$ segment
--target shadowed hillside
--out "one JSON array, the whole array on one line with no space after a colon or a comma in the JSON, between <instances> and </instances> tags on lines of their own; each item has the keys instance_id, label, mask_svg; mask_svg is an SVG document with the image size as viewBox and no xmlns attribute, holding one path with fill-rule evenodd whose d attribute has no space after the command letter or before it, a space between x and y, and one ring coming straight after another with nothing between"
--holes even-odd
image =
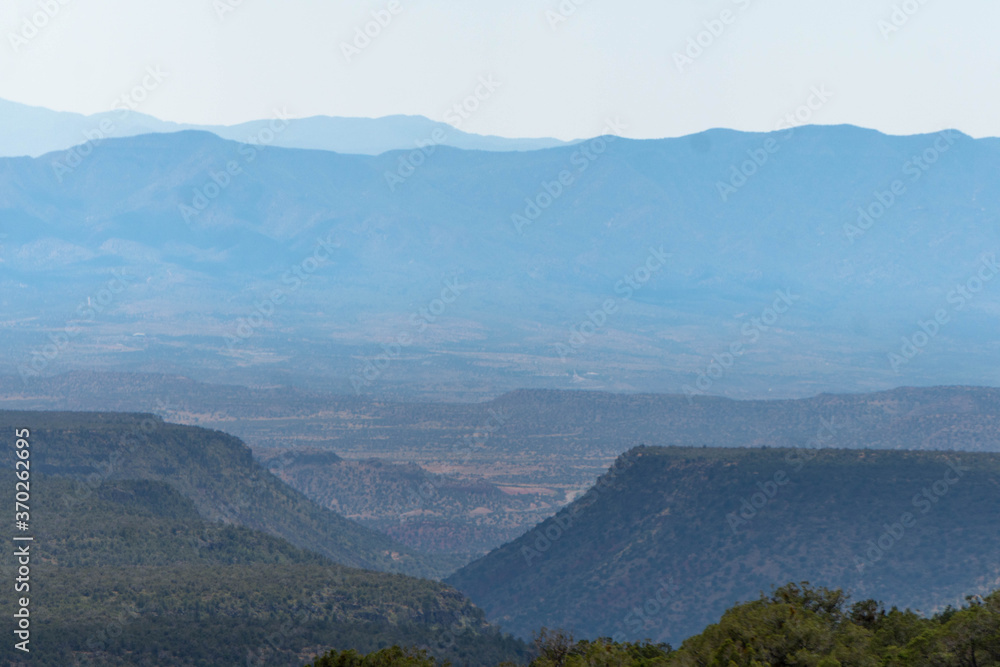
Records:
<instances>
[{"instance_id":1,"label":"shadowed hillside","mask_svg":"<svg viewBox=\"0 0 1000 667\"><path fill-rule=\"evenodd\" d=\"M540 625L565 628L585 637L618 636L633 640L650 637L675 643L717 620L726 607L788 581L808 580L818 585L845 588L858 598L871 597L929 612L960 603L966 593L985 593L1000 586L1000 538L994 524L1000 510L1000 455L986 454L824 449L639 448L624 454L590 492L521 537L469 565L447 579L507 629L526 637Z\"/></svg>"},{"instance_id":2,"label":"shadowed hillside","mask_svg":"<svg viewBox=\"0 0 1000 667\"><path fill-rule=\"evenodd\" d=\"M259 530L284 539L301 548L309 549L343 565L426 576L440 576L448 570L428 557L416 553L384 535L358 525L316 504L283 483L253 460L250 450L239 440L225 433L167 423L151 415L104 413L68 413L0 412L0 429L31 428L34 440L32 460L36 470L44 474L70 477L78 481L73 493L63 499L69 506L89 496L92 486L111 480L147 480L165 482L189 499L203 518ZM2 454L5 462L13 458L13 448Z\"/></svg>"},{"instance_id":3,"label":"shadowed hillside","mask_svg":"<svg viewBox=\"0 0 1000 667\"><path fill-rule=\"evenodd\" d=\"M141 480L108 480L81 498L76 480L36 474L32 479L34 549L29 591L34 644L28 664L58 667L71 664L126 665L301 665L308 657L327 648L369 651L394 642L425 645L438 657L479 665L524 655L523 646L500 635L464 597L442 584L402 576L344 567L264 533L241 526L207 521L200 516L195 504L166 483ZM17 564L10 550L4 550L0 564L5 579L13 581ZM16 664L9 642L0 649L2 664ZM7 609L15 609L12 590L5 586L0 601Z\"/></svg>"}]
</instances>

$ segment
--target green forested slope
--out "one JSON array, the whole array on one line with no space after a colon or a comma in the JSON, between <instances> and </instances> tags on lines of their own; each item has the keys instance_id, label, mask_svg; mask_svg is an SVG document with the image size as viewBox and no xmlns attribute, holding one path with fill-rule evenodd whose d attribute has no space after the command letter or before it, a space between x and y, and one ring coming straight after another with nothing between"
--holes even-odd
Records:
<instances>
[{"instance_id":1,"label":"green forested slope","mask_svg":"<svg viewBox=\"0 0 1000 667\"><path fill-rule=\"evenodd\" d=\"M107 480L70 506L65 499L76 491L74 480L36 475L32 482L34 537L30 595L32 602L32 653L26 665L96 664L117 665L296 665L330 648L369 651L394 643L424 645L439 657L475 665L523 656L523 645L498 634L464 596L441 584L400 575L347 568L256 530L201 519L193 503L164 482L134 480ZM13 560L6 549L2 560L4 580L13 580ZM12 593L5 586L0 601L4 609L13 609ZM1 653L16 663L22 659L6 641Z\"/></svg>"},{"instance_id":2,"label":"green forested slope","mask_svg":"<svg viewBox=\"0 0 1000 667\"><path fill-rule=\"evenodd\" d=\"M344 565L439 578L448 568L428 556L413 551L378 532L365 528L315 504L303 495L289 487L253 460L250 450L236 438L221 432L167 423L154 416L132 414L13 412L0 412L0 433L13 433L15 428L29 428L32 432L33 466L44 473L75 478L79 484L66 494L67 507L88 496L91 487L113 479L146 479L166 482L190 500L202 518L241 525L274 535ZM13 447L2 448L3 461L12 460Z\"/></svg>"},{"instance_id":3,"label":"green forested slope","mask_svg":"<svg viewBox=\"0 0 1000 667\"><path fill-rule=\"evenodd\" d=\"M563 627L585 637L613 636L631 641L648 637L675 643L717 620L727 607L787 581L809 580L823 586L843 587L857 597L869 597L929 611L960 602L966 593L985 593L1000 586L1000 532L995 527L1000 511L1000 456L992 454L842 450L674 448L637 448L623 456L589 493L521 537L470 564L447 579L507 629L527 637L540 626Z\"/></svg>"},{"instance_id":4,"label":"green forested slope","mask_svg":"<svg viewBox=\"0 0 1000 667\"><path fill-rule=\"evenodd\" d=\"M665 643L635 642L616 642L608 638L575 641L563 631L540 631L530 667L762 667L766 666L841 667L995 667L1000 664L1000 590L984 598L971 595L961 609L950 607L930 617L893 607L888 609L873 599L852 601L840 590L831 590L803 583L784 585L773 592L727 610L719 622L685 641L677 650ZM309 667L434 667L441 663L422 651L392 647L363 656L353 651L332 651L312 663Z\"/></svg>"}]
</instances>

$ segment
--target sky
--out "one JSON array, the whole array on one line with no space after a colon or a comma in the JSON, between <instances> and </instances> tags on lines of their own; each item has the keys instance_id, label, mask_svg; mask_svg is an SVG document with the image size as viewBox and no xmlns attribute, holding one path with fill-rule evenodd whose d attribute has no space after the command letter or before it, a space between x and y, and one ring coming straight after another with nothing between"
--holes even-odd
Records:
<instances>
[{"instance_id":1,"label":"sky","mask_svg":"<svg viewBox=\"0 0 1000 667\"><path fill-rule=\"evenodd\" d=\"M452 0L382 0L350 3L327 0L4 0L0 5L0 98L58 110L91 113L110 110L125 94L138 111L169 121L202 124L231 124L273 116L278 108L298 118L316 115L370 117L409 113L442 121L459 114L463 131L512 137L580 138L603 133L609 119L616 119L621 135L637 138L678 137L716 127L753 131L773 130L789 114L798 114L797 123L853 124L893 134L909 134L955 128L975 137L1000 136L1000 38L1000 4L989 0L614 0Z\"/></svg>"}]
</instances>

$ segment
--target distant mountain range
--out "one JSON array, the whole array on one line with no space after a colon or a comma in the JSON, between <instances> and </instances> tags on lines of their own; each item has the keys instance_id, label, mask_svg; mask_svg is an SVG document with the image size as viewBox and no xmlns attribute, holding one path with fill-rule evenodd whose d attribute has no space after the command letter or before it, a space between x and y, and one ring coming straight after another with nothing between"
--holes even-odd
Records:
<instances>
[{"instance_id":1,"label":"distant mountain range","mask_svg":"<svg viewBox=\"0 0 1000 667\"><path fill-rule=\"evenodd\" d=\"M447 579L505 628L527 638L541 624L591 638L606 636L632 641L650 638L675 644L717 620L727 607L793 580L849 591L855 599L876 598L888 604L930 612L963 605L965 594L986 594L1000 586L1000 537L994 527L1000 507L1000 454L819 449L638 448L623 455L589 492L514 541L471 563Z\"/></svg>"},{"instance_id":2,"label":"distant mountain range","mask_svg":"<svg viewBox=\"0 0 1000 667\"><path fill-rule=\"evenodd\" d=\"M233 384L284 384L381 396L475 400L517 388L572 388L761 397L886 389L897 385L996 384L997 349L993 334L1000 307L996 250L1000 249L1000 139L972 139L959 133L897 137L848 126L824 126L767 135L716 130L685 138L650 141L607 139L526 152L482 152L439 146L431 154L394 151L372 156L244 145L195 130L106 140L85 154L0 159L0 304L4 313L0 371L30 377L77 368L165 371Z\"/></svg>"},{"instance_id":3,"label":"distant mountain range","mask_svg":"<svg viewBox=\"0 0 1000 667\"><path fill-rule=\"evenodd\" d=\"M511 139L466 133L447 123L433 121L424 117L398 115L374 119L319 116L299 119L288 117L286 110L277 109L271 118L228 126L183 124L164 121L122 105L118 110L89 115L55 111L0 99L0 116L6 129L0 133L0 157L39 156L81 145L94 147L107 138L133 136L152 133L174 133L187 130L205 131L233 141L280 147L323 150L341 153L375 155L393 150L414 150L420 145L441 145L471 150L494 151L524 151L559 146L567 143L554 139Z\"/></svg>"},{"instance_id":4,"label":"distant mountain range","mask_svg":"<svg viewBox=\"0 0 1000 667\"><path fill-rule=\"evenodd\" d=\"M471 453L476 461L513 463L512 456L527 455L537 460L558 457L560 467L606 456L594 479L618 456L639 444L697 447L815 447L824 422L835 423L834 446L844 448L1000 452L1000 388L960 386L900 387L889 391L858 394L826 394L790 400L737 400L705 396L689 401L683 395L621 394L594 391L518 390L482 403L387 402L368 397L318 393L287 387L243 387L202 383L183 377L144 373L74 372L37 380L25 389L15 376L0 376L0 409L97 411L100 407L119 412L155 412L167 420L231 432L271 458L286 450L323 450L335 456L303 460L312 463L338 463L337 454L390 456L426 452L433 460L457 462Z\"/></svg>"}]
</instances>

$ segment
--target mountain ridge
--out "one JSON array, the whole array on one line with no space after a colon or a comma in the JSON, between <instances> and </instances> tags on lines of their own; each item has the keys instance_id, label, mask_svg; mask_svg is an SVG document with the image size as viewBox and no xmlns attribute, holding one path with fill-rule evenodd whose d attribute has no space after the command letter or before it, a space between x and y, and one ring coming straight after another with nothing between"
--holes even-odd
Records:
<instances>
[{"instance_id":1,"label":"mountain ridge","mask_svg":"<svg viewBox=\"0 0 1000 667\"><path fill-rule=\"evenodd\" d=\"M446 578L506 629L524 637L542 622L588 638L615 636L633 641L647 637L675 644L716 620L727 607L789 581L809 581L821 586L851 590L856 596L880 598L889 604L932 611L959 604L968 592L988 593L1000 584L1000 567L992 556L998 549L989 518L1000 508L1000 454L949 453L881 450L639 447L623 454L588 493L523 535Z\"/></svg>"},{"instance_id":2,"label":"mountain ridge","mask_svg":"<svg viewBox=\"0 0 1000 667\"><path fill-rule=\"evenodd\" d=\"M33 467L45 475L69 477L78 481L77 495L64 499L71 506L91 496L91 479L98 485L110 480L145 480L168 483L194 504L201 516L210 521L241 525L282 538L301 549L312 551L343 565L432 577L442 575L450 567L409 549L382 534L363 527L313 503L259 465L246 445L228 433L168 423L152 414L0 411L0 427L31 429L38 441L32 452ZM13 449L3 454L3 460L13 460Z\"/></svg>"},{"instance_id":3,"label":"mountain ridge","mask_svg":"<svg viewBox=\"0 0 1000 667\"><path fill-rule=\"evenodd\" d=\"M363 156L228 143L211 135L154 135L105 141L59 182L47 160L0 160L0 209L5 213L4 286L11 319L25 322L1 368L51 373L70 360L38 358L51 327L73 326L80 304L100 291L113 269L134 273L129 290L76 339L97 333L130 351L109 361L93 343L76 368L108 364L131 371L157 360L168 371L212 370L214 380L319 386L372 395L487 396L520 386L754 397L887 388L892 385L995 384L981 360L994 353L986 332L1000 298L992 283L1000 241L1000 189L984 175L1000 168L999 143L959 136L925 173L910 163L921 153L949 143L943 137L892 137L850 127L805 126L789 137L726 132L663 140L611 139L529 152L491 153L440 147L417 166L408 152ZM744 167L757 169L734 193L718 191ZM82 288L51 303L52 280ZM858 217L880 209L879 197L894 203L871 225ZM966 299L957 295L981 270L987 276ZM159 312L179 312L168 323ZM790 305L771 306L783 294Z\"/></svg>"},{"instance_id":4,"label":"mountain ridge","mask_svg":"<svg viewBox=\"0 0 1000 667\"><path fill-rule=\"evenodd\" d=\"M522 139L465 133L452 125L417 115L396 114L377 118L315 116L292 118L277 110L273 119L247 121L233 125L196 124L167 121L127 108L91 114L57 111L0 99L0 117L5 117L20 130L16 133L0 134L0 157L38 157L55 152L72 153L82 145L100 143L109 139L153 133L174 133L182 131L204 131L229 140L250 142L256 141L280 147L312 149L351 154L377 155L386 151L417 148L418 142L451 145L471 150L504 151L530 150L573 143L548 138Z\"/></svg>"}]
</instances>

